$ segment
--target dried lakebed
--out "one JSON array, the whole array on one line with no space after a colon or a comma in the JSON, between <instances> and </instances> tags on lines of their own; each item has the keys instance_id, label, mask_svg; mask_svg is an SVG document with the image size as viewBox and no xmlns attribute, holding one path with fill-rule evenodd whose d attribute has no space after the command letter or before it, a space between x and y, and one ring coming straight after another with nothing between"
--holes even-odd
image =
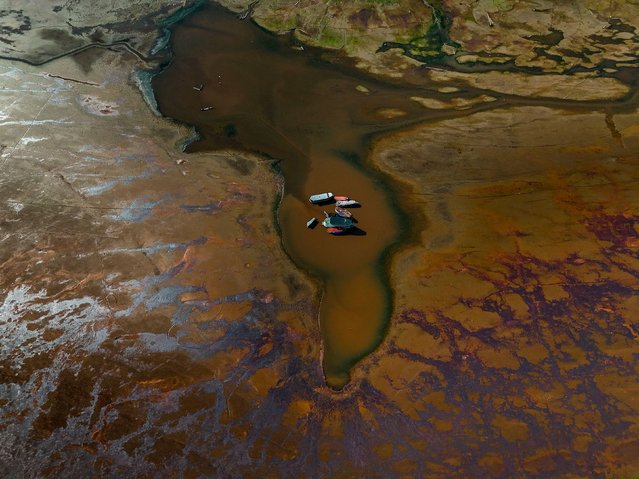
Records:
<instances>
[{"instance_id":1,"label":"dried lakebed","mask_svg":"<svg viewBox=\"0 0 639 479\"><path fill-rule=\"evenodd\" d=\"M403 198L402 207L413 211L403 184L390 181L366 160L370 142L374 136L423 122L470 114L508 104L544 104L579 110L606 106L606 102L540 101L505 95L488 95L480 89L449 87L446 94L435 89L411 88L380 82L343 67L332 65L323 60L320 52L308 52L284 36L276 37L218 7L205 7L173 27L171 46L174 56L169 66L153 79L153 84L159 108L164 115L197 127L201 138L187 147L190 152L227 149L253 152L278 161L286 185L277 215L285 250L296 264L322 280L324 288L320 309L320 324L323 340L323 366L327 384L338 390L349 381L349 371L356 362L379 346L385 333L392 307L392 295L387 272L389 253L411 234L406 216L398 205L397 194ZM365 206L355 211L358 233L335 238L325 234L322 228L308 229L303 226L310 217L323 217L322 210L333 208L308 205L308 195L325 191L348 195L359 200ZM411 220L413 234L423 226L424 220L418 212ZM616 107L628 110L632 101ZM236 167L241 174L243 166L240 161Z\"/></svg>"},{"instance_id":2,"label":"dried lakebed","mask_svg":"<svg viewBox=\"0 0 639 479\"><path fill-rule=\"evenodd\" d=\"M49 43L35 19L20 44L37 53L32 64L0 61L2 111L0 191L0 265L0 476L5 477L380 477L494 478L636 477L639 470L639 358L637 354L639 301L639 136L635 73L626 58L616 55L619 69L575 75L506 73L466 74L416 65L403 71L402 81L425 85L422 89L385 85L363 77L352 95L367 102L390 90L393 101L380 101L379 120L362 138L371 146L339 153L359 168L390 175L384 186L410 215L410 236L391 255L386 274L394 295L385 340L350 371L351 380L338 394L326 387L320 362L322 340L317 325L318 283L285 256L272 209L285 177L239 142L232 149L185 154L173 146L189 134L189 127L153 115L129 75L149 65L120 47L92 48L47 63L40 47ZM88 42L95 32L91 21L107 22L104 10L79 24L78 9L94 13L89 5L73 3L45 22ZM507 13L519 23L511 31L502 10L493 28L456 13L455 22L491 42L519 36L523 3ZM596 31L612 13L636 24L624 3L576 14L574 28ZM103 42L133 39L130 44L148 59L156 37L144 41L110 22ZM120 18L140 18L148 2L112 2ZM289 52L320 66L321 74L341 71L354 81L359 74L329 67L307 50ZM542 0L533 17L569 18L557 6ZM567 35L560 49L580 49L570 29L559 26ZM619 98L630 88L628 99L577 102L566 99ZM308 3L300 2L295 12L307 22ZM399 58L393 50L374 56L381 61ZM402 115L401 93L413 98ZM636 52L629 45L613 44L614 51ZM300 205L321 212L306 203L306 193L298 193ZM360 104L344 95L353 115ZM31 5L30 18L47 12ZM604 34L617 37L616 21ZM254 12L256 22L263 14L263 1ZM342 244L321 230L312 233ZM546 4L557 13L538 12Z\"/></svg>"}]
</instances>

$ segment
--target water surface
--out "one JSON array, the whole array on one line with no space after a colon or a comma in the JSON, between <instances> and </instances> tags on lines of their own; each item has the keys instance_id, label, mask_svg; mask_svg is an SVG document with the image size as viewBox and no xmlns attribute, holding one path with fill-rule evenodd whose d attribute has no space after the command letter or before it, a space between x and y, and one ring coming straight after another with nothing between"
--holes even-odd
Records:
<instances>
[{"instance_id":1,"label":"water surface","mask_svg":"<svg viewBox=\"0 0 639 479\"><path fill-rule=\"evenodd\" d=\"M162 114L197 126L203 139L189 146L189 151L229 148L252 151L280 161L286 189L277 215L285 249L296 264L323 280L324 286L320 309L320 325L324 341L323 365L328 385L340 389L348 380L348 371L354 363L379 345L388 319L391 297L383 266L385 252L400 238L401 222L383 179L363 167L367 151L367 139L373 133L412 121L424 115L424 109L410 98L410 91L348 74L300 48L293 48L285 38L278 38L264 32L254 25L216 7L207 7L174 28L172 42L175 58L169 67L153 81ZM309 230L305 225L310 218L324 219L323 211L333 212L334 205L315 206L308 203L309 195L327 191L356 198L363 206L354 211L358 227L354 234L337 237L327 234L321 226Z\"/></svg>"},{"instance_id":2,"label":"water surface","mask_svg":"<svg viewBox=\"0 0 639 479\"><path fill-rule=\"evenodd\" d=\"M392 297L384 266L390 250L406 233L401 211L396 207L395 196L407 197L399 184L391 184L366 160L371 137L417 123L467 115L504 106L539 105L577 111L588 111L599 108L617 112L633 108L636 91L621 102L592 101L588 102L521 97L482 91L462 84L446 95L437 90L437 86L420 88L382 82L345 67L323 60L325 53L302 48L287 36L274 36L218 7L210 5L174 26L172 34L173 61L153 82L160 110L165 115L196 126L202 138L189 146L189 151L224 149L247 150L278 161L285 181L285 188L277 216L285 250L296 264L321 280L323 285L319 319L323 340L323 366L327 382L331 387L340 388L347 384L352 365L376 348L382 340L391 309ZM324 211L332 212L334 205L316 206L308 203L309 195L326 191L360 200L362 207L353 211L357 220L357 233L338 237L327 234L321 226L309 230L305 225L312 216L321 221ZM413 225L420 220L411 218Z\"/></svg>"}]
</instances>

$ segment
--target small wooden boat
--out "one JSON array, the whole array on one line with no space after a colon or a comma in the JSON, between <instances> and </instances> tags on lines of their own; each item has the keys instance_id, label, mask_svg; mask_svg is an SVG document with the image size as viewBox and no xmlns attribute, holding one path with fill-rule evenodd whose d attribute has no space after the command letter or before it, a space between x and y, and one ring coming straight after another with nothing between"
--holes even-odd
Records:
<instances>
[{"instance_id":1,"label":"small wooden boat","mask_svg":"<svg viewBox=\"0 0 639 479\"><path fill-rule=\"evenodd\" d=\"M314 217L309 220L308 220L306 224L307 228L312 228L316 225L317 221L318 220Z\"/></svg>"},{"instance_id":2,"label":"small wooden boat","mask_svg":"<svg viewBox=\"0 0 639 479\"><path fill-rule=\"evenodd\" d=\"M342 207L338 206L335 207L335 212L340 216L346 218L352 218L352 213L348 210Z\"/></svg>"},{"instance_id":3,"label":"small wooden boat","mask_svg":"<svg viewBox=\"0 0 639 479\"><path fill-rule=\"evenodd\" d=\"M353 207L360 206L360 203L354 200L348 199L350 200L340 200L336 201L336 206L343 207Z\"/></svg>"},{"instance_id":4,"label":"small wooden boat","mask_svg":"<svg viewBox=\"0 0 639 479\"><path fill-rule=\"evenodd\" d=\"M337 201L346 201L351 199L347 196L334 196L334 199Z\"/></svg>"},{"instance_id":5,"label":"small wooden boat","mask_svg":"<svg viewBox=\"0 0 639 479\"><path fill-rule=\"evenodd\" d=\"M322 225L327 228L335 228L348 229L353 227L354 225L352 220L348 218L344 218L339 216L331 216L323 219Z\"/></svg>"},{"instance_id":6,"label":"small wooden boat","mask_svg":"<svg viewBox=\"0 0 639 479\"><path fill-rule=\"evenodd\" d=\"M328 202L333 200L333 193L329 192L326 193L316 194L310 196L309 198L309 202L314 204L318 204Z\"/></svg>"},{"instance_id":7,"label":"small wooden boat","mask_svg":"<svg viewBox=\"0 0 639 479\"><path fill-rule=\"evenodd\" d=\"M328 227L326 230L329 234L338 235L344 234L347 230L342 228Z\"/></svg>"}]
</instances>

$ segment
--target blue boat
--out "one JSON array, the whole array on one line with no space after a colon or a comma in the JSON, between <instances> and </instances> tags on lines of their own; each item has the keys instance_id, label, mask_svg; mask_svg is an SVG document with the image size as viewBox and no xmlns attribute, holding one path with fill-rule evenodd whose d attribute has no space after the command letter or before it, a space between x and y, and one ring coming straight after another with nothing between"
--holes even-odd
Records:
<instances>
[{"instance_id":1,"label":"blue boat","mask_svg":"<svg viewBox=\"0 0 639 479\"><path fill-rule=\"evenodd\" d=\"M331 201L333 200L333 193L329 192L325 193L317 194L309 196L309 202L313 204L319 204Z\"/></svg>"},{"instance_id":2,"label":"blue boat","mask_svg":"<svg viewBox=\"0 0 639 479\"><path fill-rule=\"evenodd\" d=\"M331 228L348 229L354 226L353 222L351 219L338 216L329 216L323 220L322 225L327 228Z\"/></svg>"}]
</instances>

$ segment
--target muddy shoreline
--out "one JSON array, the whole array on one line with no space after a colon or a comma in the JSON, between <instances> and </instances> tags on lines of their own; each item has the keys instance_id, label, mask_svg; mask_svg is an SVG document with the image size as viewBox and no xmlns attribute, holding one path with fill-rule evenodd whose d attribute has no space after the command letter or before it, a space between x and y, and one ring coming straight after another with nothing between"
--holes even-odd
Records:
<instances>
[{"instance_id":1,"label":"muddy shoreline","mask_svg":"<svg viewBox=\"0 0 639 479\"><path fill-rule=\"evenodd\" d=\"M379 170L408 214L423 217L425 223L381 264L391 279L393 310L383 343L350 371L350 382L338 392L326 386L316 310L322 294L318 284L282 251L282 235L275 220L278 196L288 192L271 160L238 151L182 153L180 146L195 130L153 114L142 99L133 72L149 66L121 49L94 48L35 67L23 62L0 60L0 268L0 474L7 477L245 477L496 478L635 477L639 468L639 360L637 354L639 301L639 125L632 63L622 57L636 52L632 10L626 2L597 4L583 17L571 5L540 0L544 12L530 12L519 2L512 9L489 11L494 26L486 25L485 4L441 4L446 11L471 8L473 15L457 15L448 36L468 50L489 50L496 38L523 38L505 47L549 74L460 74L401 61L397 49L367 58L366 45L394 40L392 29L375 27L397 14L397 6L352 2L331 3L327 18L324 3L303 0L293 7L282 2L256 5L253 14L263 25L295 13L310 42L331 40L313 27L312 18L326 18L326 31L355 20L353 32L362 39L360 68L398 76L390 82L434 83L432 88L416 87L402 104L399 89L356 72L354 84L340 80L312 92L338 113L328 96L345 94L344 125L361 127L358 146L328 152L309 142L308 157L348 163L358 151L359 168ZM155 21L177 7L164 0L151 13L143 0L115 1L99 13L86 5L53 0L52 12L38 5L3 13L9 25L31 24L34 28L3 37L2 54L39 60L83 43L123 41L142 53L157 48ZM547 24L563 31L547 39L551 56L594 45L582 58L618 71L632 92L609 78L561 75L550 57L527 58L529 42L545 41ZM345 146L354 138L330 135L334 125L315 124L311 132L291 131L309 119L267 108L288 138L306 134ZM427 6L412 0L416 15L401 17L412 30ZM293 208L307 208L305 187L291 193ZM247 3L229 0L239 12Z\"/></svg>"},{"instance_id":2,"label":"muddy shoreline","mask_svg":"<svg viewBox=\"0 0 639 479\"><path fill-rule=\"evenodd\" d=\"M206 7L173 28L171 47L175 56L170 65L153 79L161 111L167 116L197 126L202 138L189 146L190 151L225 149L250 150L281 162L286 185L284 198L278 213L284 248L296 264L322 280L325 291L334 293L319 304L325 352L323 359L328 385L339 389L347 383L349 370L359 361L378 347L387 331L392 307L392 292L388 280L392 253L411 246L407 241L418 236L427 224L420 213L413 213L415 221L407 221L408 215L403 213L396 236L359 263L374 265L369 275L381 275L377 293L359 291L365 298L388 297L375 307L345 297L344 290L355 289L356 282L341 285L341 299L337 301L335 281L353 270L350 265L328 274L326 246L297 230L313 210L300 207L307 196L317 191L335 189L329 182L318 181L318 167L327 161L313 160L309 148L320 148L324 155L338 151L331 169L324 165L323 175L336 174L337 165L351 163L367 177L380 170L366 160L368 147L374 139L416 126L498 110L534 105L576 112L602 108L616 113L634 109L637 92L629 90L626 97L612 102L593 101L587 102L522 98L516 95L505 95L482 89L460 88L453 94L440 94L435 83L417 88L395 82L389 84L376 79L365 80L358 71L350 71L344 64L336 68L324 58L318 63L317 58L326 52L294 52L289 43L247 23L218 7ZM417 211L400 187L386 185L382 190L406 198L401 203L390 196L386 206L404 204L413 212ZM371 329L369 344L357 346L349 352L345 337L350 341L367 329ZM344 132L351 127L355 136L349 140L338 137L329 140L330 122ZM339 326L334 332L326 325L350 323L354 316L370 317L349 330ZM320 88L325 105L321 111L313 102L313 88ZM337 116L346 103L351 112L345 122ZM379 224L391 223L391 216L377 214ZM309 113L300 115L298 104L308 102ZM319 82L323 73L334 85L329 88ZM289 96L278 93L277 88L289 89ZM281 79L267 70L282 71ZM391 181L392 173L386 172L384 181ZM343 351L334 354L337 343ZM311 178L309 168L317 170ZM194 45L209 45L203 50ZM339 98L334 104L330 94ZM262 66L268 57L268 69ZM260 84L254 83L253 78L260 78ZM372 198L370 192L363 203ZM311 187L299 188L309 182ZM347 190L336 194L350 194ZM294 123L287 119L292 114Z\"/></svg>"},{"instance_id":3,"label":"muddy shoreline","mask_svg":"<svg viewBox=\"0 0 639 479\"><path fill-rule=\"evenodd\" d=\"M329 266L329 270L325 268L331 261L330 252L325 245L327 241L334 241L333 238L326 239L321 237L319 240L312 238L317 238L319 231L311 231L315 236L300 236L300 232L296 231L296 227L306 222L306 220L302 221L303 217L310 214L321 215L321 209L305 207L301 207L303 203L307 203L306 198L315 190L307 188L300 188L309 178L306 167L301 163L301 159L310 154L309 159L313 154L310 148L314 148L314 144L320 145L316 140L305 131L302 130L296 131L297 126L279 126L270 129L272 133L266 133L280 137L284 140L279 143L275 143L268 138L264 137L264 133L257 129L257 124L247 123L243 118L244 112L250 112L250 105L234 106L240 116L233 112L229 118L235 118L231 120L223 118L226 113L222 113L220 126L213 127L223 132L229 130L229 125L232 125L233 137L228 136L225 138L212 130L210 126L205 126L201 123L198 123L198 118L194 118L191 113L185 112L167 101L160 91L158 98L162 111L169 116L191 124L196 124L203 137L203 140L190 146L190 151L202 151L206 149L227 148L251 148L252 143L255 150L261 154L265 154L271 158L278 158L281 162L284 178L289 177L286 181L284 201L279 211L279 215L280 227L284 227L283 243L288 254L295 260L297 264L307 269L314 276L322 278L324 286L330 285L336 276L345 276L347 272L353 271L353 265L346 266L346 269L336 270L336 272L329 273L334 266ZM375 198L369 195L363 197L363 193L357 194L357 186L355 181L361 181L369 175L366 171L360 160L342 162L340 156L345 155L350 155L354 158L363 156L365 151L360 143L363 141L355 137L353 140L348 139L345 144L342 139L337 139L337 143L327 143L326 146L321 146L322 155L332 156L334 166L325 171L324 176L330 176L336 174L337 165L341 165L343 178L347 178L350 184L350 190L346 189L342 194L348 194L359 199L363 203L364 207L360 210L356 210L356 216L363 218L360 224L367 229L373 217L369 212L373 208L376 215L382 214L383 209L380 203L375 203ZM329 354L324 354L324 363L327 368L327 377L334 377L335 379L329 379L329 383L333 387L340 388L345 385L348 371L354 363L376 348L380 341L383 335L376 331L384 331L386 327L388 315L391 309L389 301L390 297L386 300L381 303L387 306L381 306L381 311L373 309L369 314L364 310L360 311L362 315L370 314L378 319L373 319L368 327L362 324L358 331L352 330L350 338L354 334L360 334L368 328L372 329L370 333L365 333L371 335L370 344L363 344L359 346L352 352L339 353L343 357L333 366L331 366L332 351L334 347L333 345L337 339L335 333L331 333L334 339L325 343L325 348L328 348ZM155 78L156 93L159 88L172 92L170 96L174 98L175 96L176 87L170 84L170 80L164 80L167 76L171 75L183 83L186 73L183 68L177 73L172 73L171 68L178 69L175 65L177 61L181 61L179 54L170 67L161 74ZM367 275L369 278L383 275L383 266L386 247L385 245L381 251L371 250L373 268ZM241 26L248 24L242 23L233 16L220 10L208 9L207 15L211 20L216 16L220 17L224 15L229 25L233 25L236 30ZM307 128L309 132L316 131L320 135L331 135L330 130L323 126L326 120L319 120L320 117L311 113L315 121L308 124ZM352 308L350 313L345 312L339 314L346 315L332 320L333 325L353 321L352 314L358 315L363 304L353 311L352 306L347 308ZM245 64L243 74L245 78L260 77L264 76L260 73L251 73L245 69L251 65L251 61L241 60L242 57L234 56L233 62L239 62ZM299 246L295 246L290 239L290 238L299 236L299 241L308 245L309 241L318 243L311 252L301 250ZM343 249L343 245L351 244L350 248L360 248L353 243L359 239L355 237L351 238L340 238L342 244L335 244L332 248L337 248L337 252ZM219 99L210 98L205 101L209 102L216 103L211 112L207 111L206 119L207 123L211 118L215 118L218 114L216 110L220 110ZM215 67L221 69L218 75L217 82L220 86L227 81L228 74L223 68L231 69L229 66L225 67L221 66L218 60ZM344 89L346 84L346 77L341 73L338 74L334 69L330 69L329 77L334 77L336 82L340 83L340 88ZM231 93L230 96L240 96L246 94L247 88L242 86L242 80L236 76L231 82L235 85L234 88L244 88L244 90L238 90L238 93ZM320 310L335 308L330 300L331 295L329 293L328 299L324 294L324 300L320 302ZM216 79L204 76L206 79L200 81L204 85L204 91L213 88ZM367 295L371 298L387 296L389 293L379 289L379 292ZM326 314L322 314L323 318L319 320L326 335L326 325L332 322L326 319ZM235 136L240 134L247 128L251 131L250 136L245 136L236 142ZM311 72L318 72L316 62L310 61L309 66ZM330 187L331 181L325 182L324 188L332 189L336 187L334 179ZM262 102L267 102L272 101L266 97L262 100L258 96L255 102L258 106ZM291 226L293 221L282 220L286 217L290 217L291 213L297 218L294 222L295 226ZM315 162L313 168L317 169L321 164L324 169L328 167L324 164L326 160L324 160L320 163ZM190 101L187 107L190 111L196 110L196 106ZM210 44L210 41L203 39L195 40L195 43ZM362 115L361 119L356 120L365 124L371 121ZM350 286L344 285L339 288L346 291L353 288L354 284ZM279 133L288 128L289 139ZM358 83L351 83L349 87L357 94L355 87ZM188 81L197 85L198 80L195 77ZM299 56L298 64L303 65L307 62L303 60ZM372 181L371 185L373 189L377 188L376 181ZM278 45L277 49L284 51L285 45ZM276 68L276 60L272 58L272 68ZM366 265L370 260L366 260L356 264ZM298 97L290 102L293 103L299 101ZM296 121L298 122L303 121L301 115ZM238 44L241 40L234 40L233 44ZM308 83L311 88L315 88L312 82ZM316 256L323 258L318 263ZM380 277L380 286L373 286L380 289L382 281ZM380 222L388 222L390 219L384 219ZM192 60L188 60L188 64L192 66ZM201 71L198 75L207 75ZM324 88L319 83L317 88ZM310 188L322 188L322 186L318 186ZM379 191L388 191L385 187L381 187L385 189ZM266 90L273 87L265 86ZM310 179L311 182L315 181L317 184L317 180ZM268 41L274 41L277 39L273 38ZM248 33L242 33L242 35L250 35ZM185 95L189 95L188 88ZM362 180L354 180L356 178L362 178ZM334 289L332 295L337 294ZM362 236L363 241L368 239ZM206 18L203 13L201 18ZM201 122L205 117L200 117ZM265 120L259 119L258 123ZM345 151L341 154L338 150ZM290 198L295 198L293 203ZM186 43L192 43L189 39ZM281 118L286 122L285 117ZM298 159L293 160L297 155ZM289 58L293 58L289 53ZM329 68L327 64L324 68ZM257 144L255 139L259 139ZM224 27L214 27L217 28L226 28ZM317 172L314 176L317 178ZM361 266L355 266L356 269ZM285 105L284 101L281 105ZM320 113L318 109L316 113ZM344 118L349 122L348 118ZM345 301L344 297L341 301ZM226 94L228 98L229 93Z\"/></svg>"}]
</instances>

